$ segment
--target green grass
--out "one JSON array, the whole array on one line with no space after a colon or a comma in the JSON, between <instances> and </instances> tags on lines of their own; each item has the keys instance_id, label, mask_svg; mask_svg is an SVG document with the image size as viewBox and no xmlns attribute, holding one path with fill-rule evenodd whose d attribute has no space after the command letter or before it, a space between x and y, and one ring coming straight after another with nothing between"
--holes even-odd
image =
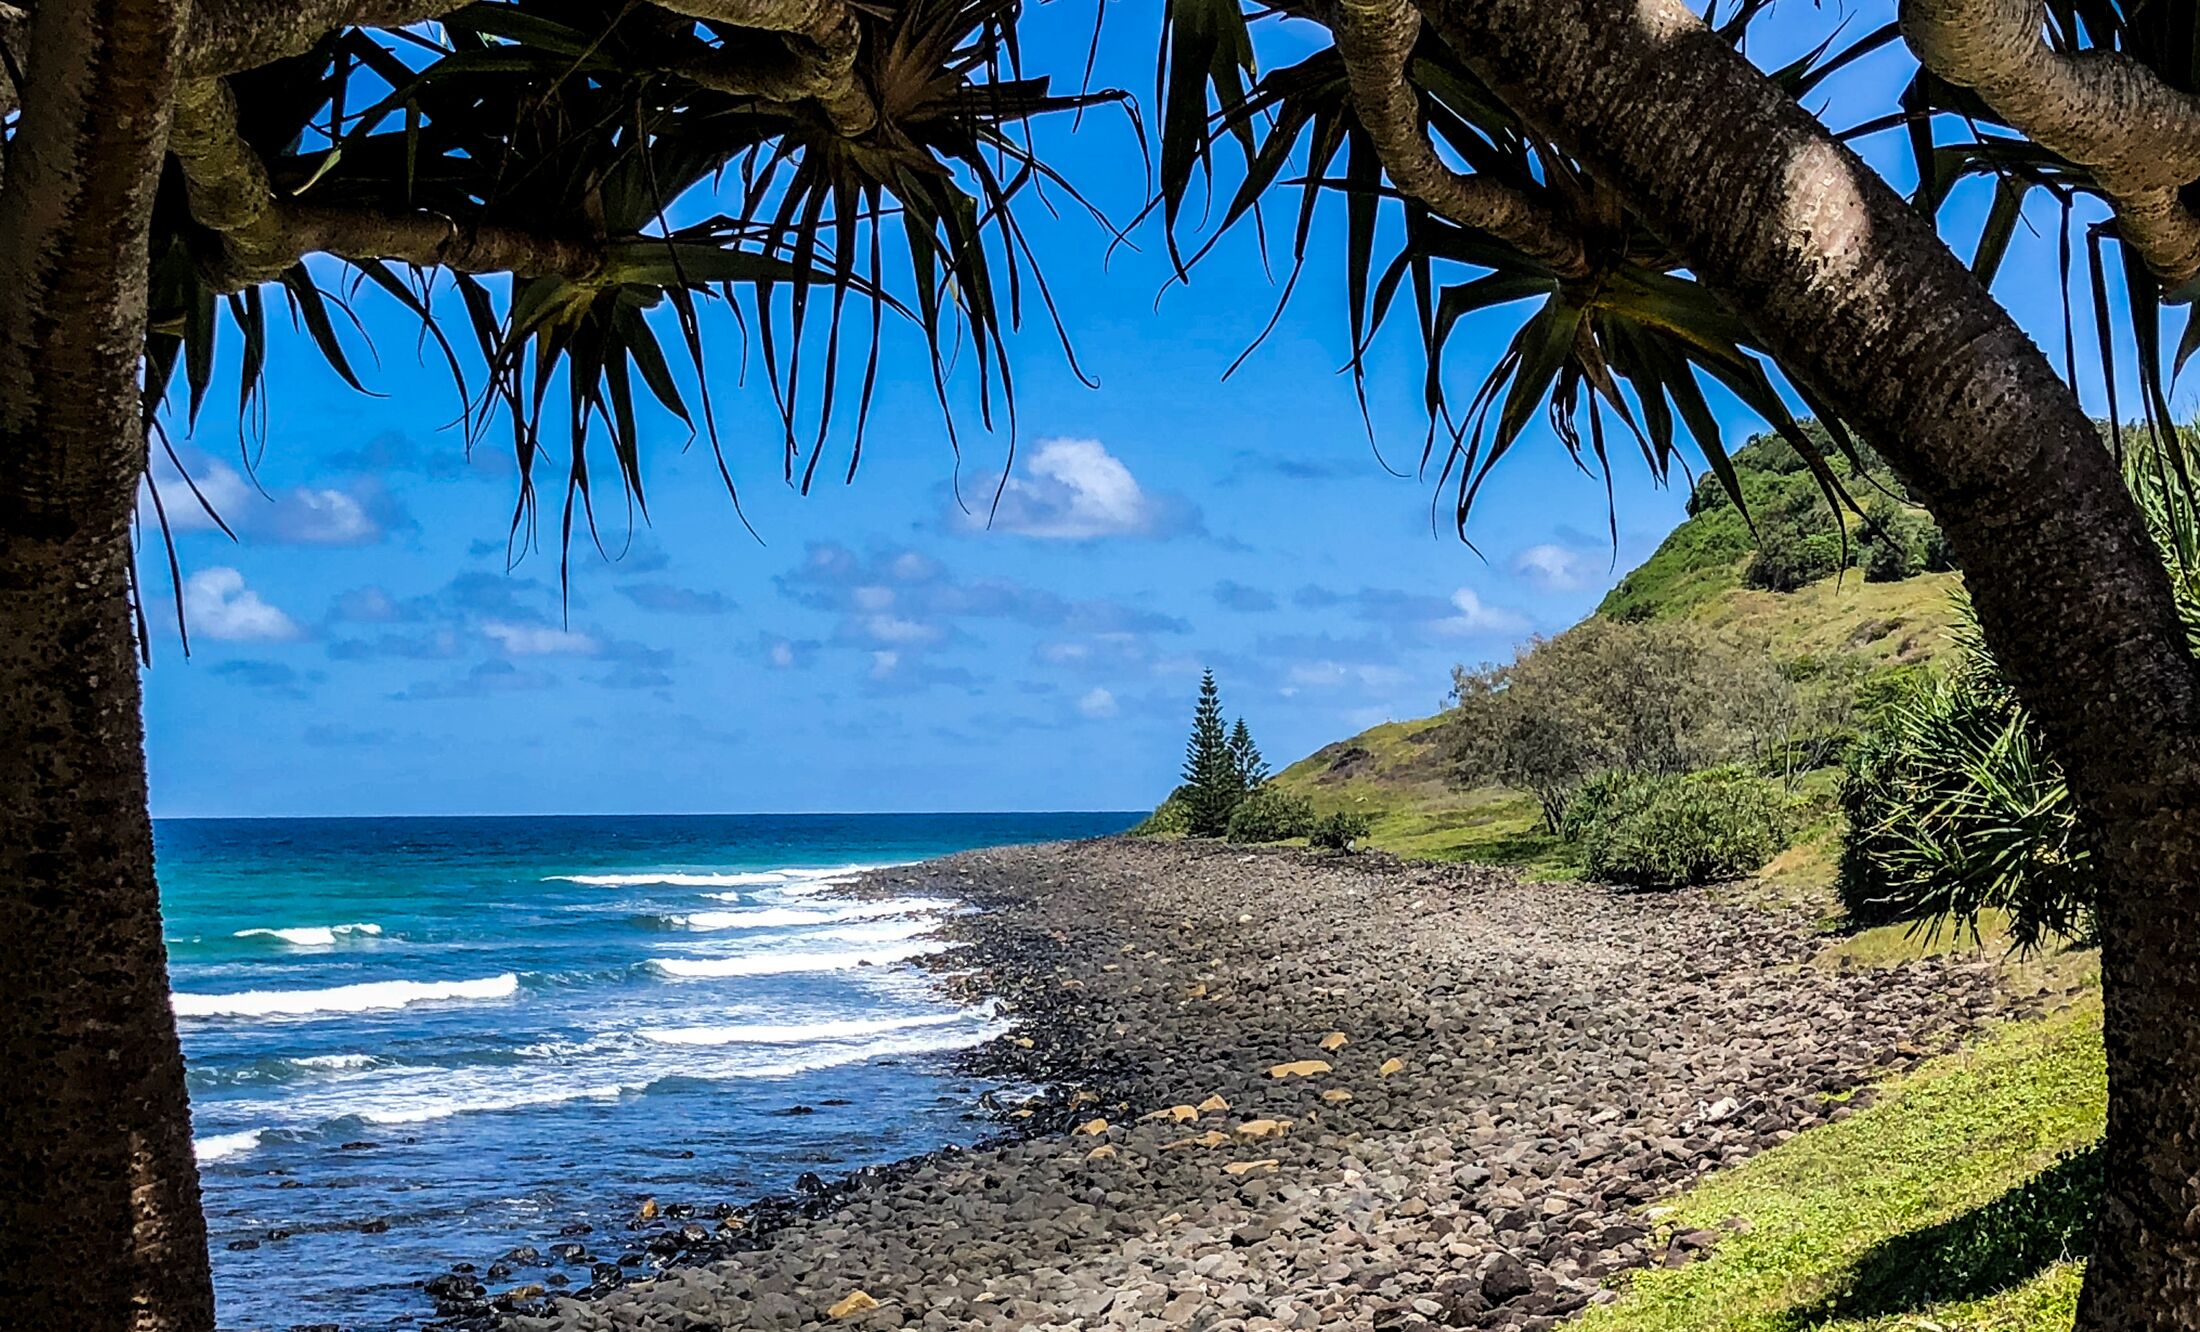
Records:
<instances>
[{"instance_id":1,"label":"green grass","mask_svg":"<svg viewBox=\"0 0 2200 1332\"><path fill-rule=\"evenodd\" d=\"M2089 996L2048 1018L2002 1027L1972 1049L1935 1060L1885 1085L1875 1106L1803 1134L1683 1195L1661 1222L1675 1229L1729 1230L1710 1257L1680 1269L1641 1272L1618 1302L1592 1311L1576 1325L1584 1332L1915 1332L2062 1332L2069 1328L2098 1189L2098 1165L2091 1149L2102 1129L2106 1091L2098 1000Z\"/></svg>"}]
</instances>

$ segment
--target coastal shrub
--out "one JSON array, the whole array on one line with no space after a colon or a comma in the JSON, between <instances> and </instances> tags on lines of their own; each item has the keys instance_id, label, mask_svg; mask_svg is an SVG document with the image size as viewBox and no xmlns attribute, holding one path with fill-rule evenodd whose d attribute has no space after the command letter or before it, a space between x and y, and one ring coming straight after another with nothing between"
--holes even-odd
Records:
<instances>
[{"instance_id":1,"label":"coastal shrub","mask_svg":"<svg viewBox=\"0 0 2200 1332\"><path fill-rule=\"evenodd\" d=\"M1367 816L1351 811L1337 811L1317 821L1309 834L1309 844L1315 848L1349 852L1369 835L1372 827Z\"/></svg>"},{"instance_id":2,"label":"coastal shrub","mask_svg":"<svg viewBox=\"0 0 2200 1332\"><path fill-rule=\"evenodd\" d=\"M1844 553L1839 525L1827 510L1806 515L1780 515L1760 519L1758 546L1743 574L1744 582L1749 586L1780 593L1792 592L1842 569Z\"/></svg>"},{"instance_id":3,"label":"coastal shrub","mask_svg":"<svg viewBox=\"0 0 2200 1332\"><path fill-rule=\"evenodd\" d=\"M1594 774L1605 771L1674 772L1701 765L1723 749L1718 661L1723 649L1692 624L1673 622L1622 623L1594 616L1555 638L1533 640L1518 650L1512 663L1454 668L1450 735L1455 779L1464 785L1501 784L1535 796L1549 832L1558 832L1575 789Z\"/></svg>"},{"instance_id":4,"label":"coastal shrub","mask_svg":"<svg viewBox=\"0 0 2200 1332\"><path fill-rule=\"evenodd\" d=\"M1585 872L1588 877L1645 888L1674 888L1744 875L1762 867L1787 844L1787 798L1777 785L1740 767L1726 766L1691 773L1647 778L1612 788L1594 817L1583 820L1579 831Z\"/></svg>"},{"instance_id":5,"label":"coastal shrub","mask_svg":"<svg viewBox=\"0 0 2200 1332\"><path fill-rule=\"evenodd\" d=\"M1454 781L1464 785L1500 784L1535 796L1548 832L1565 836L1568 811L1584 784L1601 773L1672 774L1739 760L1791 783L1828 761L1850 733L1860 665L1845 655L1778 664L1764 642L1739 643L1686 621L1617 622L1599 615L1552 639L1531 641L1507 664L1455 669L1448 727Z\"/></svg>"},{"instance_id":6,"label":"coastal shrub","mask_svg":"<svg viewBox=\"0 0 2200 1332\"><path fill-rule=\"evenodd\" d=\"M1961 664L1949 678L1915 684L1907 698L1889 707L1851 750L1838 796L1848 823L1836 882L1846 914L1857 925L1910 921L1935 931L1946 923L1974 932L1981 911L2007 911L2012 939L2020 949L2033 950L2055 936L2083 938L2090 934L2094 901L2092 866L2062 772L2048 755L2033 721L1986 662L1974 658Z\"/></svg>"},{"instance_id":7,"label":"coastal shrub","mask_svg":"<svg viewBox=\"0 0 2200 1332\"><path fill-rule=\"evenodd\" d=\"M1591 777L1577 788L1558 829L1559 835L1568 842L1579 843L1591 825L1602 819L1616 802L1649 779L1639 774L1613 769Z\"/></svg>"},{"instance_id":8,"label":"coastal shrub","mask_svg":"<svg viewBox=\"0 0 2200 1332\"><path fill-rule=\"evenodd\" d=\"M1928 537L1934 528L1927 518L1882 496L1867 506L1857 548L1859 565L1867 582L1901 581L1926 570Z\"/></svg>"},{"instance_id":9,"label":"coastal shrub","mask_svg":"<svg viewBox=\"0 0 2200 1332\"><path fill-rule=\"evenodd\" d=\"M2021 951L2037 948L2059 937L2083 940L2093 933L2095 901L2091 856L2062 772L2029 713L2015 697L1961 601L1957 640L1945 678L1916 680L1878 712L1851 751L1839 794L1847 820L1837 885L1850 920L1859 925L1908 921L1930 931L1949 925L1975 933L1982 911L2006 911L2012 940ZM2156 443L2136 430L2124 439L2125 477L2161 555L2192 642L2200 651L2200 514Z\"/></svg>"},{"instance_id":10,"label":"coastal shrub","mask_svg":"<svg viewBox=\"0 0 2200 1332\"><path fill-rule=\"evenodd\" d=\"M1309 836L1317 822L1312 806L1305 798L1264 784L1251 792L1232 811L1227 827L1227 839L1233 842L1268 843Z\"/></svg>"},{"instance_id":11,"label":"coastal shrub","mask_svg":"<svg viewBox=\"0 0 2200 1332\"><path fill-rule=\"evenodd\" d=\"M1180 786L1146 818L1130 830L1130 836L1180 836L1188 834L1190 823L1188 788Z\"/></svg>"}]
</instances>

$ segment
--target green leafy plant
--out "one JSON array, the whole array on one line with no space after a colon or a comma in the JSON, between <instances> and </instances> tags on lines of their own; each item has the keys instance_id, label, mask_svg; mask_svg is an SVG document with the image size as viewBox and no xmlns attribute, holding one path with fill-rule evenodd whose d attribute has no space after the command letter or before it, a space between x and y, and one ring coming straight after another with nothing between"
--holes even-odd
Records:
<instances>
[{"instance_id":1,"label":"green leafy plant","mask_svg":"<svg viewBox=\"0 0 2200 1332\"><path fill-rule=\"evenodd\" d=\"M1926 570L1928 563L1928 546L1933 527L1928 518L1882 496L1866 506L1861 540L1858 545L1858 563L1867 582L1888 582L1904 580Z\"/></svg>"},{"instance_id":2,"label":"green leafy plant","mask_svg":"<svg viewBox=\"0 0 2200 1332\"><path fill-rule=\"evenodd\" d=\"M1317 823L1312 804L1303 797L1264 784L1248 793L1231 813L1227 826L1227 839L1233 842L1268 843L1309 836Z\"/></svg>"},{"instance_id":3,"label":"green leafy plant","mask_svg":"<svg viewBox=\"0 0 2200 1332\"><path fill-rule=\"evenodd\" d=\"M1759 869L1785 846L1789 835L1787 801L1778 786L1746 770L1730 766L1673 776L1651 777L1611 785L1602 791L1595 812L1578 823L1586 876L1648 889L1670 889L1740 876Z\"/></svg>"},{"instance_id":4,"label":"green leafy plant","mask_svg":"<svg viewBox=\"0 0 2200 1332\"><path fill-rule=\"evenodd\" d=\"M1129 836L1182 836L1188 834L1190 825L1189 787L1180 786L1146 818L1129 830Z\"/></svg>"},{"instance_id":5,"label":"green leafy plant","mask_svg":"<svg viewBox=\"0 0 2200 1332\"><path fill-rule=\"evenodd\" d=\"M1873 709L1871 722L1850 752L1839 794L1847 821L1838 884L1845 911L1859 926L1907 921L1928 933L1951 927L1976 933L1980 915L1989 910L2007 912L2012 942L2021 950L2036 949L2057 938L2086 939L2093 933L2095 892L2092 860L2063 772L1987 650L1965 606L1953 666L1943 678L1912 679ZM2168 569L2189 634L2200 648L2200 519L2168 456L2144 431L2126 431L2124 473Z\"/></svg>"},{"instance_id":6,"label":"green leafy plant","mask_svg":"<svg viewBox=\"0 0 2200 1332\"><path fill-rule=\"evenodd\" d=\"M2052 936L2082 937L2090 932L2093 904L2091 866L2062 773L2046 752L2029 716L1984 659L1974 658L1948 678L1916 685L1851 751L1839 796L1848 824L1837 881L1849 918L1862 925L1911 920L1930 932L1950 923L1975 934L1978 916L1988 909L2008 911L2012 938L2021 949L2034 949Z\"/></svg>"},{"instance_id":7,"label":"green leafy plant","mask_svg":"<svg viewBox=\"0 0 2200 1332\"><path fill-rule=\"evenodd\" d=\"M1310 847L1349 853L1371 833L1371 823L1367 816L1356 812L1340 810L1320 819L1308 834Z\"/></svg>"}]
</instances>

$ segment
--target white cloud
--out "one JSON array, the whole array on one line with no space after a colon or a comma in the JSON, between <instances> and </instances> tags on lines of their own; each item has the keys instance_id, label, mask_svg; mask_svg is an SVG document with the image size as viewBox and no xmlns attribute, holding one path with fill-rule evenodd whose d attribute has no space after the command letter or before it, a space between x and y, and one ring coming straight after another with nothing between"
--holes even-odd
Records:
<instances>
[{"instance_id":1,"label":"white cloud","mask_svg":"<svg viewBox=\"0 0 2200 1332\"><path fill-rule=\"evenodd\" d=\"M1534 586L1546 591L1572 591L1587 585L1590 577L1589 561L1581 552L1553 543L1542 543L1521 551L1514 560L1514 570Z\"/></svg>"},{"instance_id":2,"label":"white cloud","mask_svg":"<svg viewBox=\"0 0 2200 1332\"><path fill-rule=\"evenodd\" d=\"M141 483L140 518L153 525L164 512L170 531L184 533L216 529L216 515L241 537L289 545L360 546L381 542L392 517L401 527L410 523L391 496L369 478L354 483L354 489L301 486L264 491L237 469L211 458L192 457L189 482L165 457L157 461L150 481ZM158 485L160 512L151 502L151 486Z\"/></svg>"},{"instance_id":3,"label":"white cloud","mask_svg":"<svg viewBox=\"0 0 2200 1332\"><path fill-rule=\"evenodd\" d=\"M1086 717L1103 718L1115 716L1118 711L1118 704L1113 694L1105 688L1095 687L1083 695L1077 702L1077 710Z\"/></svg>"},{"instance_id":4,"label":"white cloud","mask_svg":"<svg viewBox=\"0 0 2200 1332\"><path fill-rule=\"evenodd\" d=\"M792 669L796 664L796 653L791 643L783 640L771 643L768 650L770 663L779 669Z\"/></svg>"},{"instance_id":5,"label":"white cloud","mask_svg":"<svg viewBox=\"0 0 2200 1332\"><path fill-rule=\"evenodd\" d=\"M593 655L600 649L597 641L587 634L551 626L487 620L480 626L483 633L498 643L507 653L517 656L566 654L573 655Z\"/></svg>"},{"instance_id":6,"label":"white cloud","mask_svg":"<svg viewBox=\"0 0 2200 1332\"><path fill-rule=\"evenodd\" d=\"M900 653L893 650L878 650L871 654L872 662L870 674L874 680L884 679L893 675L900 663Z\"/></svg>"},{"instance_id":7,"label":"white cloud","mask_svg":"<svg viewBox=\"0 0 2200 1332\"><path fill-rule=\"evenodd\" d=\"M183 589L186 623L191 632L213 639L235 641L279 641L300 638L303 632L292 618L247 587L243 575L233 567L217 566L196 571L186 581Z\"/></svg>"},{"instance_id":8,"label":"white cloud","mask_svg":"<svg viewBox=\"0 0 2200 1332\"><path fill-rule=\"evenodd\" d=\"M1445 636L1464 636L1517 633L1527 629L1527 621L1516 612L1506 608L1487 605L1472 589L1460 588L1450 599L1456 613L1432 622L1431 629Z\"/></svg>"},{"instance_id":9,"label":"white cloud","mask_svg":"<svg viewBox=\"0 0 2200 1332\"><path fill-rule=\"evenodd\" d=\"M297 488L278 497L272 530L278 539L298 544L359 545L379 540L383 529L351 495L336 489Z\"/></svg>"},{"instance_id":10,"label":"white cloud","mask_svg":"<svg viewBox=\"0 0 2200 1332\"><path fill-rule=\"evenodd\" d=\"M1009 476L989 517L992 530L1041 539L1084 540L1106 537L1168 536L1197 524L1184 505L1147 493L1126 465L1097 440L1060 438L1042 441L1029 462ZM981 528L988 524L988 507L977 506L970 523Z\"/></svg>"}]
</instances>

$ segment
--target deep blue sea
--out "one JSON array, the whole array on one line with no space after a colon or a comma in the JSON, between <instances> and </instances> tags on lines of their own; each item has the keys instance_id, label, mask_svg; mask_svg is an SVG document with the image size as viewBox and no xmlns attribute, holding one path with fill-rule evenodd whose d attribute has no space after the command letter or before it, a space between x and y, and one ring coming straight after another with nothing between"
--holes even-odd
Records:
<instances>
[{"instance_id":1,"label":"deep blue sea","mask_svg":"<svg viewBox=\"0 0 2200 1332\"><path fill-rule=\"evenodd\" d=\"M542 1245L574 1221L615 1228L644 1197L709 1204L787 1190L802 1171L830 1173L976 1138L985 1124L969 1117L982 1088L952 1074L948 1054L997 1034L989 1011L946 1004L909 961L938 945L918 937L962 904L934 896L855 904L830 893L855 870L982 846L1107 834L1130 826L1135 814L602 817L160 821L155 828L176 1008L185 1048L222 1327L246 1330L329 1323L362 1330L410 1326L433 1314L415 1283L461 1260L483 1264L520 1243Z\"/></svg>"}]
</instances>

